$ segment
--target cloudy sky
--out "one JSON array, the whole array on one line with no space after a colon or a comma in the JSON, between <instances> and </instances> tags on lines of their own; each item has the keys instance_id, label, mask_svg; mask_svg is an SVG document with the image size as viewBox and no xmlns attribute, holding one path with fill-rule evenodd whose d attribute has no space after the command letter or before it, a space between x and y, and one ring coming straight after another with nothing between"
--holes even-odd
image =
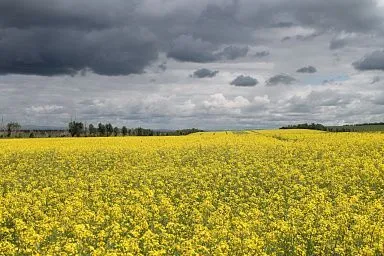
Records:
<instances>
[{"instance_id":1,"label":"cloudy sky","mask_svg":"<svg viewBox=\"0 0 384 256\"><path fill-rule=\"evenodd\" d=\"M131 127L166 128L237 129L271 128L292 123L307 122L318 122L326 124L337 124L384 121L384 0L130 0L0 0L0 113L6 121L16 121L24 125L45 125L65 127L72 118L90 123L107 122Z\"/></svg>"}]
</instances>

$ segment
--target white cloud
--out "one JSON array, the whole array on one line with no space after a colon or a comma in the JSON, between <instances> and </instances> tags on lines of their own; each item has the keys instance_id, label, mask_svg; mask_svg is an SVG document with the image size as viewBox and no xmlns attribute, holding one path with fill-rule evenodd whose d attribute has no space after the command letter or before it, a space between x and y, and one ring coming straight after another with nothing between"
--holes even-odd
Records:
<instances>
[{"instance_id":1,"label":"white cloud","mask_svg":"<svg viewBox=\"0 0 384 256\"><path fill-rule=\"evenodd\" d=\"M38 114L47 114L58 113L63 112L61 111L65 109L64 108L63 106L51 105L44 105L42 106L32 106L26 109L28 113L29 112L32 112Z\"/></svg>"},{"instance_id":2,"label":"white cloud","mask_svg":"<svg viewBox=\"0 0 384 256\"><path fill-rule=\"evenodd\" d=\"M205 108L210 109L216 109L220 108L225 110L226 109L239 109L246 106L250 104L249 100L241 96L236 97L232 100L226 98L223 94L219 93L212 95L210 95L209 100L204 101L203 104Z\"/></svg>"},{"instance_id":3,"label":"white cloud","mask_svg":"<svg viewBox=\"0 0 384 256\"><path fill-rule=\"evenodd\" d=\"M257 96L255 96L252 103L254 104L252 105L260 106L265 105L270 103L270 99L269 99L268 95L264 95L263 97Z\"/></svg>"}]
</instances>

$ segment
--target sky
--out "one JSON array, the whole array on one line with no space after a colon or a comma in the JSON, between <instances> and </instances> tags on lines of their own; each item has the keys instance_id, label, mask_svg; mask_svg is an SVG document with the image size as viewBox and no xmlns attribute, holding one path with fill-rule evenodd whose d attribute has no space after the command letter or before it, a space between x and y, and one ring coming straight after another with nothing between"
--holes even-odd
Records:
<instances>
[{"instance_id":1,"label":"sky","mask_svg":"<svg viewBox=\"0 0 384 256\"><path fill-rule=\"evenodd\" d=\"M24 126L30 125L66 127L69 121L76 120L94 124L110 122L115 125L159 129L178 129L195 127L202 129L244 129L273 128L293 123L314 122L329 125L384 121L384 0L138 0L0 0L0 114L6 122L15 121Z\"/></svg>"}]
</instances>

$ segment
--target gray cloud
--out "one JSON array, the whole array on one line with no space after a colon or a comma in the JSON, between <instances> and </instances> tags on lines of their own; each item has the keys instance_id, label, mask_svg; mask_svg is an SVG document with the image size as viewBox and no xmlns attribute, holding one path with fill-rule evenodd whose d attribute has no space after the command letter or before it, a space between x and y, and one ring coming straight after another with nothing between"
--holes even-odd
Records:
<instances>
[{"instance_id":1,"label":"gray cloud","mask_svg":"<svg viewBox=\"0 0 384 256\"><path fill-rule=\"evenodd\" d=\"M312 91L308 94L304 96L300 96L296 95L291 97L286 101L284 105L285 111L287 111L291 114L298 113L308 115L314 115L325 116L322 109L327 109L331 107L335 107L339 108L344 107L352 102L354 97L357 95L346 94L336 90L326 89L327 90L316 91Z\"/></svg>"},{"instance_id":2,"label":"gray cloud","mask_svg":"<svg viewBox=\"0 0 384 256\"><path fill-rule=\"evenodd\" d=\"M369 0L342 0L329 2L312 0L303 2L304 1L295 0L290 8L298 10L296 17L300 22L300 23L314 26L325 29L332 28L342 32L344 30L348 32L365 31L380 28L383 22L380 10L376 8L376 2ZM348 8L348 13L344 11Z\"/></svg>"},{"instance_id":3,"label":"gray cloud","mask_svg":"<svg viewBox=\"0 0 384 256\"><path fill-rule=\"evenodd\" d=\"M352 100L353 95L340 92L336 90L328 89L327 89L323 91L313 91L307 96L305 100L309 105L316 106L342 106L350 103Z\"/></svg>"},{"instance_id":4,"label":"gray cloud","mask_svg":"<svg viewBox=\"0 0 384 256\"><path fill-rule=\"evenodd\" d=\"M307 66L309 67L303 67L297 70L296 72L301 73L316 73L317 71L317 69L316 68L312 66Z\"/></svg>"},{"instance_id":5,"label":"gray cloud","mask_svg":"<svg viewBox=\"0 0 384 256\"><path fill-rule=\"evenodd\" d=\"M352 64L355 68L355 69L363 71L368 70L380 70L384 71L384 50L379 50L381 51L375 51L370 54L367 55L360 60L355 62Z\"/></svg>"},{"instance_id":6,"label":"gray cloud","mask_svg":"<svg viewBox=\"0 0 384 256\"><path fill-rule=\"evenodd\" d=\"M356 32L360 31L365 32L378 29L382 29L383 18L380 10L377 6L377 2L370 0L348 0L328 1L307 0L309 1L295 0L290 1L286 0L268 1L260 0L262 1L247 1L247 5L239 5L242 16L242 21L251 22L254 24L261 24L266 22L275 23L272 21L282 16L288 17L291 22L298 26L312 27L321 30L328 30L332 29L337 31ZM348 12L344 11L348 8Z\"/></svg>"},{"instance_id":7,"label":"gray cloud","mask_svg":"<svg viewBox=\"0 0 384 256\"><path fill-rule=\"evenodd\" d=\"M374 76L376 77L373 77L371 84L374 84L381 81L381 78L378 76Z\"/></svg>"},{"instance_id":8,"label":"gray cloud","mask_svg":"<svg viewBox=\"0 0 384 256\"><path fill-rule=\"evenodd\" d=\"M320 33L311 33L313 34L305 35L297 35L293 37L291 36L286 36L281 39L281 42L283 42L291 40L293 38L294 38L299 41L308 41L312 40L322 34Z\"/></svg>"},{"instance_id":9,"label":"gray cloud","mask_svg":"<svg viewBox=\"0 0 384 256\"><path fill-rule=\"evenodd\" d=\"M321 35L322 34L324 33L316 32L308 35L296 35L296 40L305 41L313 40L315 38Z\"/></svg>"},{"instance_id":10,"label":"gray cloud","mask_svg":"<svg viewBox=\"0 0 384 256\"><path fill-rule=\"evenodd\" d=\"M234 60L246 56L249 50L249 48L248 46L244 47L240 47L231 45L231 46L226 47L217 55L220 59L221 58L229 60Z\"/></svg>"},{"instance_id":11,"label":"gray cloud","mask_svg":"<svg viewBox=\"0 0 384 256\"><path fill-rule=\"evenodd\" d=\"M249 50L248 46L243 47L231 45L226 47L220 51L217 50L218 47L209 42L204 41L201 39L196 39L190 35L182 35L174 41L172 46L170 50L167 55L169 57L183 62L187 62L204 63L217 61L222 59L225 60L234 60L246 56Z\"/></svg>"},{"instance_id":12,"label":"gray cloud","mask_svg":"<svg viewBox=\"0 0 384 256\"><path fill-rule=\"evenodd\" d=\"M278 74L268 79L266 83L268 86L283 85L287 85L291 84L296 81L296 79L286 74Z\"/></svg>"},{"instance_id":13,"label":"gray cloud","mask_svg":"<svg viewBox=\"0 0 384 256\"><path fill-rule=\"evenodd\" d=\"M373 102L374 104L384 106L384 93L381 93L376 95L375 96L373 99Z\"/></svg>"},{"instance_id":14,"label":"gray cloud","mask_svg":"<svg viewBox=\"0 0 384 256\"><path fill-rule=\"evenodd\" d=\"M347 39L345 38L334 38L330 41L329 48L332 50L340 49L346 46L347 44Z\"/></svg>"},{"instance_id":15,"label":"gray cloud","mask_svg":"<svg viewBox=\"0 0 384 256\"><path fill-rule=\"evenodd\" d=\"M294 26L295 24L292 22L278 22L274 24L273 23L272 27L277 28L289 28Z\"/></svg>"},{"instance_id":16,"label":"gray cloud","mask_svg":"<svg viewBox=\"0 0 384 256\"><path fill-rule=\"evenodd\" d=\"M192 77L199 78L211 78L215 76L220 72L218 71L212 71L208 69L204 68L196 70L193 74Z\"/></svg>"},{"instance_id":17,"label":"gray cloud","mask_svg":"<svg viewBox=\"0 0 384 256\"><path fill-rule=\"evenodd\" d=\"M212 44L201 39L196 39L190 35L182 35L175 40L171 49L168 53L167 57L173 58L180 61L191 62L203 63L212 62L218 59L213 52L218 48Z\"/></svg>"},{"instance_id":18,"label":"gray cloud","mask_svg":"<svg viewBox=\"0 0 384 256\"><path fill-rule=\"evenodd\" d=\"M205 5L202 10L195 18L195 22L187 24L186 30L192 32L195 36L216 44L228 44L226 45L241 43L239 44L253 42L252 33L256 27L253 23L247 24L239 17L240 5L248 5L248 3L241 3L238 1L219 0L214 2L210 1L202 1ZM195 5L191 4L187 7L196 9ZM183 0L186 2L189 0Z\"/></svg>"},{"instance_id":19,"label":"gray cloud","mask_svg":"<svg viewBox=\"0 0 384 256\"><path fill-rule=\"evenodd\" d=\"M252 77L248 76L240 75L229 84L237 86L243 86L247 87L250 86L254 86L258 84L259 83L258 80Z\"/></svg>"},{"instance_id":20,"label":"gray cloud","mask_svg":"<svg viewBox=\"0 0 384 256\"><path fill-rule=\"evenodd\" d=\"M167 64L168 63L164 62L160 64L159 63L158 68L162 71L166 71L167 67L166 63Z\"/></svg>"},{"instance_id":21,"label":"gray cloud","mask_svg":"<svg viewBox=\"0 0 384 256\"><path fill-rule=\"evenodd\" d=\"M268 51L260 51L255 53L255 57L260 58L266 57L270 55L270 52Z\"/></svg>"},{"instance_id":22,"label":"gray cloud","mask_svg":"<svg viewBox=\"0 0 384 256\"><path fill-rule=\"evenodd\" d=\"M282 42L287 41L291 39L291 36L286 36L281 39Z\"/></svg>"}]
</instances>

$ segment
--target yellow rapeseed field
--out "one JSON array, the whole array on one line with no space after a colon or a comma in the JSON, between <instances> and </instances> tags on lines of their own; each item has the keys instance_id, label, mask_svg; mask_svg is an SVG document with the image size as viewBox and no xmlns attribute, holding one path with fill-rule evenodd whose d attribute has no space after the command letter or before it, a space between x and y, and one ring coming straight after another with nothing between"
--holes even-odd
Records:
<instances>
[{"instance_id":1,"label":"yellow rapeseed field","mask_svg":"<svg viewBox=\"0 0 384 256\"><path fill-rule=\"evenodd\" d=\"M265 131L200 133L182 137L158 137L31 139L0 140L0 255L384 255L384 133L333 133L292 130Z\"/></svg>"}]
</instances>

